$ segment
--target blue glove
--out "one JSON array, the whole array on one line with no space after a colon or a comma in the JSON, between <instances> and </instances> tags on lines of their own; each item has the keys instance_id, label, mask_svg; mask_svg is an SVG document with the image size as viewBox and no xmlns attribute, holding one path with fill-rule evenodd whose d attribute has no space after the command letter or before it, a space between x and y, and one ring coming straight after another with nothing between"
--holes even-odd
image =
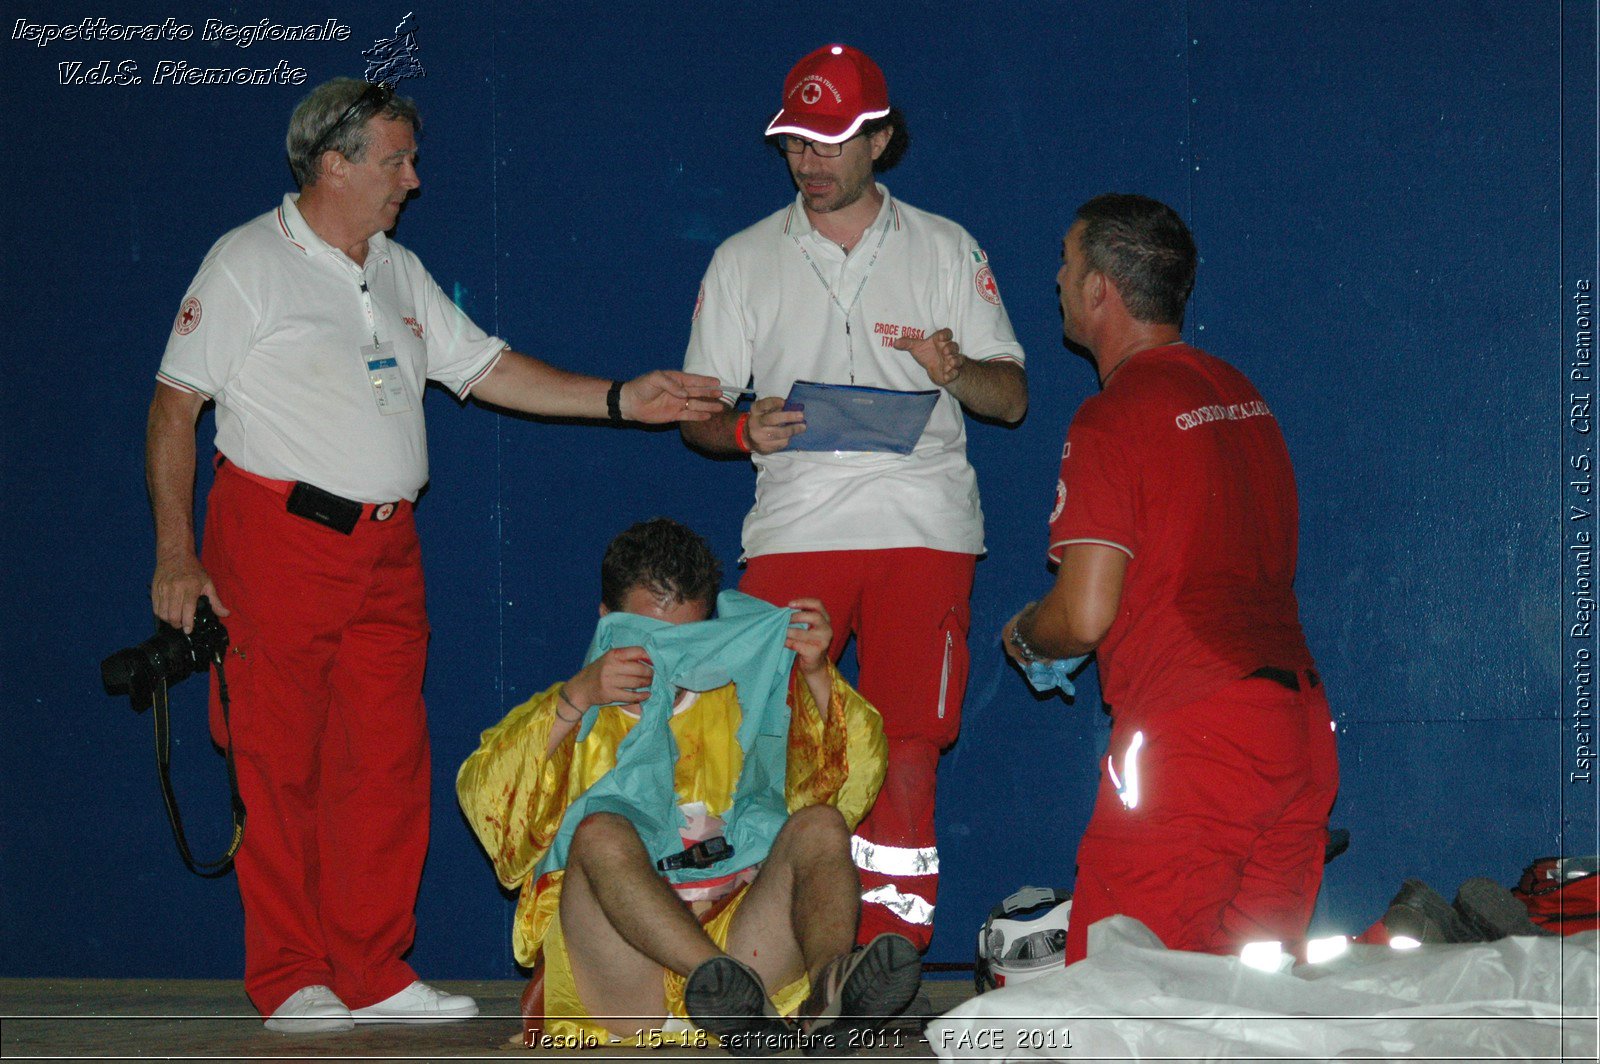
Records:
<instances>
[{"instance_id":1,"label":"blue glove","mask_svg":"<svg viewBox=\"0 0 1600 1064\"><path fill-rule=\"evenodd\" d=\"M1036 660L1025 665L1025 675L1034 689L1042 693L1058 688L1069 697L1075 696L1075 687L1069 677L1087 661L1088 655L1064 659Z\"/></svg>"}]
</instances>

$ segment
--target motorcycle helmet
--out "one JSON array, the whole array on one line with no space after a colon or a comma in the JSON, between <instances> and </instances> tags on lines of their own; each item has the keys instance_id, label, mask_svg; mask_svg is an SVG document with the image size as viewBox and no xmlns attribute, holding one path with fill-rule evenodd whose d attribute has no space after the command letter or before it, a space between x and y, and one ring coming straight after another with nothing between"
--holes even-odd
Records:
<instances>
[{"instance_id":1,"label":"motorcycle helmet","mask_svg":"<svg viewBox=\"0 0 1600 1064\"><path fill-rule=\"evenodd\" d=\"M979 932L974 976L977 993L1035 978L1064 966L1066 935L1071 906L1071 893L1062 890L1038 887L1023 887L993 908Z\"/></svg>"}]
</instances>

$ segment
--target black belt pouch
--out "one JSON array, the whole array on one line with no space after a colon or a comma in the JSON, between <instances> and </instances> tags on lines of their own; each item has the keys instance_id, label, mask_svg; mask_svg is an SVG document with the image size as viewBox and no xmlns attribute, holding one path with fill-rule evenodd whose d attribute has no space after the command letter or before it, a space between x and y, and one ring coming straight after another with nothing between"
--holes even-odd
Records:
<instances>
[{"instance_id":1,"label":"black belt pouch","mask_svg":"<svg viewBox=\"0 0 1600 1064\"><path fill-rule=\"evenodd\" d=\"M359 520L363 509L360 503L340 497L304 482L297 482L288 497L287 512L310 520L346 535L350 534Z\"/></svg>"}]
</instances>

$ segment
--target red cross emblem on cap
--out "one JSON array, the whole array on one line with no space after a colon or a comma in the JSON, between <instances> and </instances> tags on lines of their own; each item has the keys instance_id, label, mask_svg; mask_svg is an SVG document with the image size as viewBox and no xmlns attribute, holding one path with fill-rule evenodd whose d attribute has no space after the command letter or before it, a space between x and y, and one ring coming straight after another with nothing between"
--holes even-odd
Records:
<instances>
[{"instance_id":1,"label":"red cross emblem on cap","mask_svg":"<svg viewBox=\"0 0 1600 1064\"><path fill-rule=\"evenodd\" d=\"M767 126L766 136L790 134L831 144L841 143L857 133L864 123L889 114L888 90L882 72L872 60L857 49L841 44L831 44L815 50L796 63L784 81L782 97L783 107Z\"/></svg>"}]
</instances>

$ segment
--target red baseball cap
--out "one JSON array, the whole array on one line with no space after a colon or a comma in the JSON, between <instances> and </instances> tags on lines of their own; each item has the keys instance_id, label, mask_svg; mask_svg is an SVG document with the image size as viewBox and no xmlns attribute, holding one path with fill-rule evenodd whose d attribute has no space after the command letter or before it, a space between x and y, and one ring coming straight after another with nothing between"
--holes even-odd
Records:
<instances>
[{"instance_id":1,"label":"red baseball cap","mask_svg":"<svg viewBox=\"0 0 1600 1064\"><path fill-rule=\"evenodd\" d=\"M890 109L885 78L878 66L864 53L847 45L831 44L818 49L801 59L790 71L784 84L782 108L769 123L765 135L794 134L825 143L840 143L855 136L864 122L887 115Z\"/></svg>"}]
</instances>

